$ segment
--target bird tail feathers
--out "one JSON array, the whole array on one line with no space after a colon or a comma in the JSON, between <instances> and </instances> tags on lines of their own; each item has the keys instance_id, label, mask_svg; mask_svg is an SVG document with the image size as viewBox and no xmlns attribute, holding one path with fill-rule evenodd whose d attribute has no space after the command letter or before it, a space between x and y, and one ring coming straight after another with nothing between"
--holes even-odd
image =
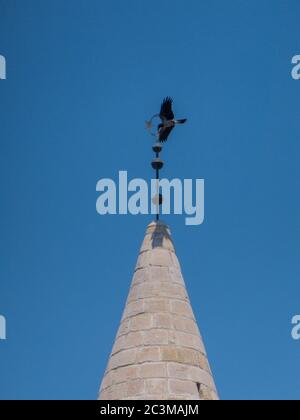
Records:
<instances>
[{"instance_id":1,"label":"bird tail feathers","mask_svg":"<svg viewBox=\"0 0 300 420\"><path fill-rule=\"evenodd\" d=\"M186 119L177 119L179 120L175 120L175 124L183 124L188 120Z\"/></svg>"}]
</instances>

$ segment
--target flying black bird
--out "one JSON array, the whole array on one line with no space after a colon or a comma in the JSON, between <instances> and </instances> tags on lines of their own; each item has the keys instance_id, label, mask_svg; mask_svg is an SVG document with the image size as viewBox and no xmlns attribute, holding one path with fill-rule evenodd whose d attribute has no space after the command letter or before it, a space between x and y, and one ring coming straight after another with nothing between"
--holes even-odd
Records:
<instances>
[{"instance_id":1,"label":"flying black bird","mask_svg":"<svg viewBox=\"0 0 300 420\"><path fill-rule=\"evenodd\" d=\"M183 124L185 123L187 119L180 119L178 120L174 119L174 114L172 108L173 99L169 97L166 97L163 101L162 103L160 112L159 116L162 122L158 126L158 139L161 143L167 140L169 135L173 129L175 125Z\"/></svg>"}]
</instances>

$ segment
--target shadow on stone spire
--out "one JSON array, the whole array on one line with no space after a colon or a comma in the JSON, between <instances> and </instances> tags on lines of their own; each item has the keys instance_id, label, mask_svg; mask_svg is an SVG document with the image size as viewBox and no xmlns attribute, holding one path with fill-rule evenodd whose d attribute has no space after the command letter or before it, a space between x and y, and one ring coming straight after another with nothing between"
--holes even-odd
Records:
<instances>
[{"instance_id":1,"label":"shadow on stone spire","mask_svg":"<svg viewBox=\"0 0 300 420\"><path fill-rule=\"evenodd\" d=\"M151 224L152 226L155 225L154 230L151 236L152 245L152 249L161 247L162 248L164 247L164 243L165 241L169 241L173 244L173 240L172 242L170 231L168 226L162 222L160 221L156 221Z\"/></svg>"}]
</instances>

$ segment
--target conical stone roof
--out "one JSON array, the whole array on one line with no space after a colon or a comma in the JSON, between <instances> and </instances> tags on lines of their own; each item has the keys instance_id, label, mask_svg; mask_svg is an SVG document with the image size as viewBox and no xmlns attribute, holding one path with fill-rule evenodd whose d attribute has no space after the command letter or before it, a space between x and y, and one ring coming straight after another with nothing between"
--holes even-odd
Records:
<instances>
[{"instance_id":1,"label":"conical stone roof","mask_svg":"<svg viewBox=\"0 0 300 420\"><path fill-rule=\"evenodd\" d=\"M99 396L99 400L173 400L217 400L218 396L203 343L191 306L179 264L168 227L163 222L152 222L148 227L139 255L127 301L119 329L101 386Z\"/></svg>"}]
</instances>

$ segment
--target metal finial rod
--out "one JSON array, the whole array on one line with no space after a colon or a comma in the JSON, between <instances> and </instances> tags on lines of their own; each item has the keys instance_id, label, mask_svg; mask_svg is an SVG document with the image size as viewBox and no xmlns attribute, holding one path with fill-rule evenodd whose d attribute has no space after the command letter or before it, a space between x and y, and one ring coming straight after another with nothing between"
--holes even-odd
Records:
<instances>
[{"instance_id":1,"label":"metal finial rod","mask_svg":"<svg viewBox=\"0 0 300 420\"><path fill-rule=\"evenodd\" d=\"M152 167L156 172L156 180L157 190L156 203L152 198L152 203L156 205L156 219L159 220L159 215L160 211L159 207L163 202L163 198L159 191L159 172L163 166L163 161L159 158L159 154L162 149L162 143L167 141L170 134L174 128L176 126L184 124L186 122L186 118L180 119L176 119L172 107L173 103L173 99L167 95L164 99L161 105L160 112L156 114L148 121L146 121L146 125L147 129L151 135L156 137L156 143L152 147L153 151L155 152L156 158L152 160ZM161 119L158 125L154 124L156 119Z\"/></svg>"},{"instance_id":2,"label":"metal finial rod","mask_svg":"<svg viewBox=\"0 0 300 420\"><path fill-rule=\"evenodd\" d=\"M159 221L159 169L156 169L156 181L157 191L157 195L156 212L156 220ZM157 154L158 156L158 153Z\"/></svg>"},{"instance_id":3,"label":"metal finial rod","mask_svg":"<svg viewBox=\"0 0 300 420\"><path fill-rule=\"evenodd\" d=\"M152 160L152 167L156 172L156 185L157 189L156 200L156 219L158 222L160 213L159 208L162 202L161 197L159 193L159 178L160 180L159 173L160 169L162 169L164 162L160 159L159 154L162 149L162 147L160 143L155 143L152 148L155 153L156 157Z\"/></svg>"}]
</instances>

